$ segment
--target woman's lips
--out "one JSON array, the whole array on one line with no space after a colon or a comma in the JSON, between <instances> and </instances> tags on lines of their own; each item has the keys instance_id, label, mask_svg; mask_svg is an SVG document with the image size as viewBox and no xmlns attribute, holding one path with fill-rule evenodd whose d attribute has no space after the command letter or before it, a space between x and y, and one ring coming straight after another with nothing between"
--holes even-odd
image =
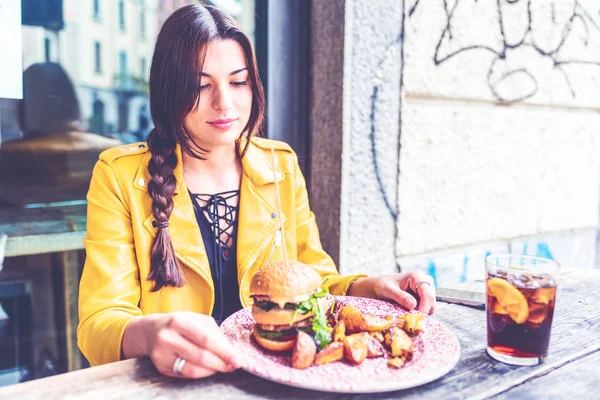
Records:
<instances>
[{"instance_id":1,"label":"woman's lips","mask_svg":"<svg viewBox=\"0 0 600 400\"><path fill-rule=\"evenodd\" d=\"M208 122L208 124L209 124L215 128L221 130L227 130L231 128L236 120L237 119L219 119L221 120L216 120Z\"/></svg>"}]
</instances>

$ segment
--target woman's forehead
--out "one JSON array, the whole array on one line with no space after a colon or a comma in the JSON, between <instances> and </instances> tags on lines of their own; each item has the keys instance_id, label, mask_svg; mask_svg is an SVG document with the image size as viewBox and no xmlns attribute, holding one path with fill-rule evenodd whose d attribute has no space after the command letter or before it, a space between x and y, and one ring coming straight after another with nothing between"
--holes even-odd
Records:
<instances>
[{"instance_id":1,"label":"woman's forehead","mask_svg":"<svg viewBox=\"0 0 600 400\"><path fill-rule=\"evenodd\" d=\"M214 77L219 76L229 76L232 72L247 68L247 64L245 54L241 45L237 42L231 39L227 39L225 40L214 40L208 43L206 54L202 71L203 75L209 75Z\"/></svg>"}]
</instances>

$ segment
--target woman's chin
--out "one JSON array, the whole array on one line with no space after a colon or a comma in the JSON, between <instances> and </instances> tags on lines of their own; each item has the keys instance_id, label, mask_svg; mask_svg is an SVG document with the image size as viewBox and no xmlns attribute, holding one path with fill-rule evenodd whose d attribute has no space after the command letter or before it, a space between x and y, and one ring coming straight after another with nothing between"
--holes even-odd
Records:
<instances>
[{"instance_id":1,"label":"woman's chin","mask_svg":"<svg viewBox=\"0 0 600 400\"><path fill-rule=\"evenodd\" d=\"M228 131L223 131L211 132L210 135L203 135L203 137L197 137L195 140L197 144L201 147L205 148L230 146L234 146L239 136L239 132L237 132L232 129Z\"/></svg>"}]
</instances>

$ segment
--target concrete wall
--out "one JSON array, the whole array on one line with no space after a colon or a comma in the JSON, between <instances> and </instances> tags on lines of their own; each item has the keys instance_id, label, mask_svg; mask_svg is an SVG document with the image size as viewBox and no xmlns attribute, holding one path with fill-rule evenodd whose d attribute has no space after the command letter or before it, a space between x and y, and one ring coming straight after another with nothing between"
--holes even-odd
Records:
<instances>
[{"instance_id":1,"label":"concrete wall","mask_svg":"<svg viewBox=\"0 0 600 400\"><path fill-rule=\"evenodd\" d=\"M487 2L433 0L429 1L405 0L404 67L402 81L400 174L398 188L397 261L404 270L423 269L435 275L440 285L483 276L483 256L489 251L508 251L552 257L564 265L594 267L600 198L600 5L594 1L547 1Z\"/></svg>"},{"instance_id":2,"label":"concrete wall","mask_svg":"<svg viewBox=\"0 0 600 400\"><path fill-rule=\"evenodd\" d=\"M339 268L342 273L367 272L373 274L397 271L395 255L399 140L400 124L399 119L401 60L400 36L403 18L401 1L391 0L366 1L361 0L346 0L345 11L343 90L343 133L340 255ZM343 77L333 75L329 79L335 81Z\"/></svg>"}]
</instances>

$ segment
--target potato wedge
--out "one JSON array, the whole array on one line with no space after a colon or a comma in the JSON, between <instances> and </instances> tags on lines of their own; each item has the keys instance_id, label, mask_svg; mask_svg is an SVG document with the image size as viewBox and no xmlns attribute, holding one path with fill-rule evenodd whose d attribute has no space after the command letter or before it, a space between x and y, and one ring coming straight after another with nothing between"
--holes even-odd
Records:
<instances>
[{"instance_id":1,"label":"potato wedge","mask_svg":"<svg viewBox=\"0 0 600 400\"><path fill-rule=\"evenodd\" d=\"M391 359L387 363L389 367L390 367L398 369L402 368L405 364L406 363L406 359L402 357L395 357Z\"/></svg>"},{"instance_id":2,"label":"potato wedge","mask_svg":"<svg viewBox=\"0 0 600 400\"><path fill-rule=\"evenodd\" d=\"M369 334L379 342L382 343L384 342L384 337L382 332L370 332Z\"/></svg>"},{"instance_id":3,"label":"potato wedge","mask_svg":"<svg viewBox=\"0 0 600 400\"><path fill-rule=\"evenodd\" d=\"M315 365L319 365L328 363L342 360L344 357L344 343L341 341L337 341L331 343L323 348L320 352L318 352L315 358Z\"/></svg>"},{"instance_id":4,"label":"potato wedge","mask_svg":"<svg viewBox=\"0 0 600 400\"><path fill-rule=\"evenodd\" d=\"M406 319L405 321L404 316L400 317L397 317L394 321L394 325L392 326L395 326L401 329L403 329L406 324Z\"/></svg>"},{"instance_id":5,"label":"potato wedge","mask_svg":"<svg viewBox=\"0 0 600 400\"><path fill-rule=\"evenodd\" d=\"M364 339L367 343L368 349L367 358L375 358L383 356L385 353L385 349L381 343L375 338L368 333L364 332Z\"/></svg>"},{"instance_id":6,"label":"potato wedge","mask_svg":"<svg viewBox=\"0 0 600 400\"><path fill-rule=\"evenodd\" d=\"M335 342L342 341L345 336L345 330L346 332L345 324L344 320L339 320L339 322L337 323L333 329L333 333L332 334L334 343Z\"/></svg>"},{"instance_id":7,"label":"potato wedge","mask_svg":"<svg viewBox=\"0 0 600 400\"><path fill-rule=\"evenodd\" d=\"M402 326L400 326L405 332L411 335L416 335L422 332L424 323L422 314L406 314L402 317L406 323Z\"/></svg>"},{"instance_id":8,"label":"potato wedge","mask_svg":"<svg viewBox=\"0 0 600 400\"><path fill-rule=\"evenodd\" d=\"M299 330L295 346L294 347L292 357L292 367L299 369L304 369L309 367L312 365L316 355L316 345L311 336L306 333Z\"/></svg>"},{"instance_id":9,"label":"potato wedge","mask_svg":"<svg viewBox=\"0 0 600 400\"><path fill-rule=\"evenodd\" d=\"M392 354L393 357L404 357L408 360L411 359L414 346L412 339L401 329L396 327L392 327L385 335L385 343L388 348Z\"/></svg>"},{"instance_id":10,"label":"potato wedge","mask_svg":"<svg viewBox=\"0 0 600 400\"><path fill-rule=\"evenodd\" d=\"M349 362L355 364L361 364L366 358L368 354L368 345L365 339L364 340L365 336L361 333L353 334L354 335L345 336L343 340L344 346L344 358Z\"/></svg>"},{"instance_id":11,"label":"potato wedge","mask_svg":"<svg viewBox=\"0 0 600 400\"><path fill-rule=\"evenodd\" d=\"M345 322L346 332L352 333L363 332L380 332L386 330L395 325L395 320L393 319L387 320L383 318L375 316L371 314L362 314L359 310L352 306L344 306L339 315L339 320Z\"/></svg>"}]
</instances>

